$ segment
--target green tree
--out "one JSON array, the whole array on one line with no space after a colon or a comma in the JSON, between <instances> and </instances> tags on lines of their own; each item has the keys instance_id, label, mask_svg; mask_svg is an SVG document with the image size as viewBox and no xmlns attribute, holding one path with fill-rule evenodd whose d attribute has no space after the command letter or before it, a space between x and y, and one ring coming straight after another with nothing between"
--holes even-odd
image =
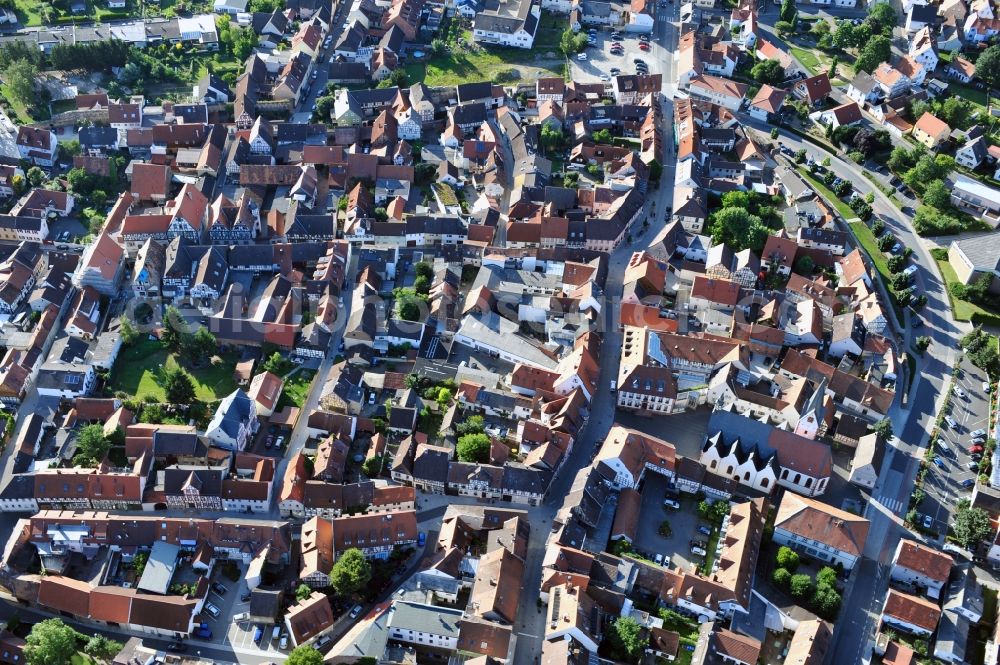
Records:
<instances>
[{"instance_id":1,"label":"green tree","mask_svg":"<svg viewBox=\"0 0 1000 665\"><path fill-rule=\"evenodd\" d=\"M804 255L795 261L794 269L797 274L808 277L812 275L815 267L815 261L808 255Z\"/></svg>"},{"instance_id":2,"label":"green tree","mask_svg":"<svg viewBox=\"0 0 1000 665\"><path fill-rule=\"evenodd\" d=\"M275 351L261 364L260 369L280 376L284 374L288 371L290 363L282 356L280 352Z\"/></svg>"},{"instance_id":3,"label":"green tree","mask_svg":"<svg viewBox=\"0 0 1000 665\"><path fill-rule=\"evenodd\" d=\"M587 44L587 36L582 32L576 33L570 28L563 31L560 40L560 48L566 56L571 56L584 50Z\"/></svg>"},{"instance_id":4,"label":"green tree","mask_svg":"<svg viewBox=\"0 0 1000 665\"><path fill-rule=\"evenodd\" d=\"M780 11L779 16L781 20L791 23L794 23L796 18L797 12L796 5L794 0L783 0Z\"/></svg>"},{"instance_id":5,"label":"green tree","mask_svg":"<svg viewBox=\"0 0 1000 665\"><path fill-rule=\"evenodd\" d=\"M288 665L323 665L323 656L321 652L315 648L309 645L301 645L292 650L285 662Z\"/></svg>"},{"instance_id":6,"label":"green tree","mask_svg":"<svg viewBox=\"0 0 1000 665\"><path fill-rule=\"evenodd\" d=\"M799 555L793 550L786 546L781 546L776 555L775 561L778 566L793 572L799 567Z\"/></svg>"},{"instance_id":7,"label":"green tree","mask_svg":"<svg viewBox=\"0 0 1000 665\"><path fill-rule=\"evenodd\" d=\"M96 634L89 638L84 648L84 652L95 659L109 661L115 657L122 649L122 644L100 634Z\"/></svg>"},{"instance_id":8,"label":"green tree","mask_svg":"<svg viewBox=\"0 0 1000 665\"><path fill-rule=\"evenodd\" d=\"M85 427L78 433L76 451L74 462L81 466L94 466L100 463L106 456L110 448L110 442L104 434L103 425L99 424L93 424Z\"/></svg>"},{"instance_id":9,"label":"green tree","mask_svg":"<svg viewBox=\"0 0 1000 665\"><path fill-rule=\"evenodd\" d=\"M217 351L218 345L216 336L203 326L199 326L198 330L193 335L187 336L184 340L184 346L191 361L197 364L201 364L207 361Z\"/></svg>"},{"instance_id":10,"label":"green tree","mask_svg":"<svg viewBox=\"0 0 1000 665\"><path fill-rule=\"evenodd\" d=\"M833 585L830 585L820 582L817 577L817 583L814 590L812 600L812 605L819 615L829 620L833 620L838 613L841 605L842 599L840 594ZM827 568L823 570L833 570Z\"/></svg>"},{"instance_id":11,"label":"green tree","mask_svg":"<svg viewBox=\"0 0 1000 665\"><path fill-rule=\"evenodd\" d=\"M445 54L447 50L447 45L445 41L439 38L437 38L432 40L431 45L431 50L434 55L439 56Z\"/></svg>"},{"instance_id":12,"label":"green tree","mask_svg":"<svg viewBox=\"0 0 1000 665\"><path fill-rule=\"evenodd\" d=\"M885 417L874 424L869 426L869 430L877 434L878 438L884 441L889 440L894 434L892 421Z\"/></svg>"},{"instance_id":13,"label":"green tree","mask_svg":"<svg viewBox=\"0 0 1000 665\"><path fill-rule=\"evenodd\" d=\"M21 59L13 62L3 71L3 79L10 97L9 101L21 103L28 107L34 107L39 99L35 87L39 71L37 66L29 60Z\"/></svg>"},{"instance_id":14,"label":"green tree","mask_svg":"<svg viewBox=\"0 0 1000 665\"><path fill-rule=\"evenodd\" d=\"M997 350L997 340L993 337L978 327L962 338L961 345L969 359L974 365L987 372L991 378L996 379L1000 373L1000 355Z\"/></svg>"},{"instance_id":15,"label":"green tree","mask_svg":"<svg viewBox=\"0 0 1000 665\"><path fill-rule=\"evenodd\" d=\"M378 455L365 459L362 465L362 470L367 477L371 478L375 478L380 474L383 463L383 459L382 456Z\"/></svg>"},{"instance_id":16,"label":"green tree","mask_svg":"<svg viewBox=\"0 0 1000 665\"><path fill-rule=\"evenodd\" d=\"M762 83L774 86L779 84L784 80L785 76L784 68L778 60L762 60L755 64L751 70L751 76L756 80Z\"/></svg>"},{"instance_id":17,"label":"green tree","mask_svg":"<svg viewBox=\"0 0 1000 665\"><path fill-rule=\"evenodd\" d=\"M915 339L913 344L914 348L918 354L923 355L929 347L932 341L930 337L926 336L920 336Z\"/></svg>"},{"instance_id":18,"label":"green tree","mask_svg":"<svg viewBox=\"0 0 1000 665\"><path fill-rule=\"evenodd\" d=\"M183 369L179 367L175 367L166 370L164 381L164 387L167 400L173 404L190 404L195 401L196 393L192 377Z\"/></svg>"},{"instance_id":19,"label":"green tree","mask_svg":"<svg viewBox=\"0 0 1000 665\"><path fill-rule=\"evenodd\" d=\"M349 548L335 561L330 574L330 583L334 590L342 596L351 596L365 589L371 579L372 574L371 565L360 550L356 548Z\"/></svg>"},{"instance_id":20,"label":"green tree","mask_svg":"<svg viewBox=\"0 0 1000 665\"><path fill-rule=\"evenodd\" d=\"M433 278L434 273L432 265L425 261L420 261L414 267L416 276L425 278L429 280Z\"/></svg>"},{"instance_id":21,"label":"green tree","mask_svg":"<svg viewBox=\"0 0 1000 665\"><path fill-rule=\"evenodd\" d=\"M749 248L759 252L762 248L770 231L759 216L751 214L745 208L725 207L712 214L709 224L709 231L715 244L726 243L734 252Z\"/></svg>"},{"instance_id":22,"label":"green tree","mask_svg":"<svg viewBox=\"0 0 1000 665\"><path fill-rule=\"evenodd\" d=\"M895 274L901 272L906 266L906 259L901 255L893 255L888 258L887 262L887 266L890 272Z\"/></svg>"},{"instance_id":23,"label":"green tree","mask_svg":"<svg viewBox=\"0 0 1000 665\"><path fill-rule=\"evenodd\" d=\"M897 25L898 19L897 14L889 2L883 1L869 5L868 11L868 15L865 22L870 25L884 36L891 39L893 28Z\"/></svg>"},{"instance_id":24,"label":"green tree","mask_svg":"<svg viewBox=\"0 0 1000 665\"><path fill-rule=\"evenodd\" d=\"M832 43L839 48L843 49L857 47L857 36L855 27L851 21L847 19L841 19L838 23L832 37Z\"/></svg>"},{"instance_id":25,"label":"green tree","mask_svg":"<svg viewBox=\"0 0 1000 665\"><path fill-rule=\"evenodd\" d=\"M790 591L793 597L799 600L802 600L810 597L814 591L812 578L806 574L796 574L791 577L790 584Z\"/></svg>"},{"instance_id":26,"label":"green tree","mask_svg":"<svg viewBox=\"0 0 1000 665\"><path fill-rule=\"evenodd\" d=\"M416 321L420 320L423 306L426 302L426 298L417 293L415 289L406 287L394 289L393 293L396 303L396 307L399 318L408 321Z\"/></svg>"},{"instance_id":27,"label":"green tree","mask_svg":"<svg viewBox=\"0 0 1000 665\"><path fill-rule=\"evenodd\" d=\"M232 40L231 44L232 52L237 61L242 62L246 60L251 54L258 44L258 36L253 29L249 27L235 29L232 32Z\"/></svg>"},{"instance_id":28,"label":"green tree","mask_svg":"<svg viewBox=\"0 0 1000 665\"><path fill-rule=\"evenodd\" d=\"M780 567L773 570L772 575L772 581L781 588L787 588L791 581L792 573L785 568L780 568Z\"/></svg>"},{"instance_id":29,"label":"green tree","mask_svg":"<svg viewBox=\"0 0 1000 665\"><path fill-rule=\"evenodd\" d=\"M305 584L300 584L296 589L295 594L296 600L300 602L308 598L312 594L313 590L309 585Z\"/></svg>"},{"instance_id":30,"label":"green tree","mask_svg":"<svg viewBox=\"0 0 1000 665\"><path fill-rule=\"evenodd\" d=\"M130 319L123 317L120 324L119 331L122 344L126 347L131 346L138 339L139 333L135 326Z\"/></svg>"},{"instance_id":31,"label":"green tree","mask_svg":"<svg viewBox=\"0 0 1000 665\"><path fill-rule=\"evenodd\" d=\"M466 418L456 426L456 432L460 435L482 433L485 429L485 425L484 416L476 414Z\"/></svg>"},{"instance_id":32,"label":"green tree","mask_svg":"<svg viewBox=\"0 0 1000 665\"><path fill-rule=\"evenodd\" d=\"M180 311L175 307L171 305L166 308L163 317L161 334L160 338L162 343L169 349L176 351L180 349L183 333L185 332L187 325Z\"/></svg>"},{"instance_id":33,"label":"green tree","mask_svg":"<svg viewBox=\"0 0 1000 665\"><path fill-rule=\"evenodd\" d=\"M825 566L816 574L816 581L817 585L824 584L831 587L836 588L836 585L838 577L837 571L833 568L829 566Z\"/></svg>"},{"instance_id":34,"label":"green tree","mask_svg":"<svg viewBox=\"0 0 1000 665\"><path fill-rule=\"evenodd\" d=\"M38 166L33 166L27 170L26 176L31 186L36 188L41 186L45 180L45 174Z\"/></svg>"},{"instance_id":35,"label":"green tree","mask_svg":"<svg viewBox=\"0 0 1000 665\"><path fill-rule=\"evenodd\" d=\"M642 628L638 622L631 617L619 617L614 622L609 636L611 641L612 649L619 657L625 656L634 663L642 651L644 644L642 637Z\"/></svg>"},{"instance_id":36,"label":"green tree","mask_svg":"<svg viewBox=\"0 0 1000 665\"><path fill-rule=\"evenodd\" d=\"M883 35L877 35L868 40L860 49L855 65L856 69L862 70L868 72L873 72L882 62L888 62L891 56L891 40Z\"/></svg>"},{"instance_id":37,"label":"green tree","mask_svg":"<svg viewBox=\"0 0 1000 665\"><path fill-rule=\"evenodd\" d=\"M428 295L430 288L430 281L428 278L421 275L416 277L414 281L414 288L416 292L423 295Z\"/></svg>"},{"instance_id":38,"label":"green tree","mask_svg":"<svg viewBox=\"0 0 1000 665\"><path fill-rule=\"evenodd\" d=\"M991 86L1000 85L1000 45L993 45L983 51L976 60L975 65L975 76Z\"/></svg>"},{"instance_id":39,"label":"green tree","mask_svg":"<svg viewBox=\"0 0 1000 665\"><path fill-rule=\"evenodd\" d=\"M540 137L541 144L545 150L555 150L561 148L565 141L562 129L561 127L553 126L550 122L542 126Z\"/></svg>"},{"instance_id":40,"label":"green tree","mask_svg":"<svg viewBox=\"0 0 1000 665\"><path fill-rule=\"evenodd\" d=\"M963 548L971 549L979 543L992 535L993 531L989 515L986 511L980 508L972 508L968 499L962 499L959 503L952 524L954 535Z\"/></svg>"},{"instance_id":41,"label":"green tree","mask_svg":"<svg viewBox=\"0 0 1000 665\"><path fill-rule=\"evenodd\" d=\"M459 460L464 462L479 463L484 463L489 461L489 457L491 442L489 436L484 433L471 433L460 436L457 443L456 451Z\"/></svg>"},{"instance_id":42,"label":"green tree","mask_svg":"<svg viewBox=\"0 0 1000 665\"><path fill-rule=\"evenodd\" d=\"M923 202L927 205L931 206L939 210L946 210L950 208L950 190L941 179L936 179L928 184L924 192Z\"/></svg>"},{"instance_id":43,"label":"green tree","mask_svg":"<svg viewBox=\"0 0 1000 665\"><path fill-rule=\"evenodd\" d=\"M25 654L29 665L64 665L71 662L72 657L76 652L76 632L59 619L54 618L41 621L33 626L31 632L26 639Z\"/></svg>"},{"instance_id":44,"label":"green tree","mask_svg":"<svg viewBox=\"0 0 1000 665\"><path fill-rule=\"evenodd\" d=\"M593 142L599 144L607 144L611 143L612 137L611 133L608 129L604 128L594 132L592 136Z\"/></svg>"},{"instance_id":45,"label":"green tree","mask_svg":"<svg viewBox=\"0 0 1000 665\"><path fill-rule=\"evenodd\" d=\"M453 393L448 387L442 387L438 389L436 398L436 402L443 407L446 407L451 401L453 397Z\"/></svg>"},{"instance_id":46,"label":"green tree","mask_svg":"<svg viewBox=\"0 0 1000 665\"><path fill-rule=\"evenodd\" d=\"M794 158L795 162L799 164L805 163L807 156L807 150L803 148L795 152Z\"/></svg>"}]
</instances>

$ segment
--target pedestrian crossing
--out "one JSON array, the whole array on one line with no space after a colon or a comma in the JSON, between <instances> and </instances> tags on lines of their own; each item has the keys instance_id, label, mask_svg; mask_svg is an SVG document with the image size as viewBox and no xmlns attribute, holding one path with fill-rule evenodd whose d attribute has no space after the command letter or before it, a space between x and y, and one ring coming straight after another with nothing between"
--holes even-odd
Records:
<instances>
[{"instance_id":1,"label":"pedestrian crossing","mask_svg":"<svg viewBox=\"0 0 1000 665\"><path fill-rule=\"evenodd\" d=\"M902 500L892 497L886 497L880 496L875 500L880 504L886 508L890 513L899 514L905 506L904 502Z\"/></svg>"}]
</instances>

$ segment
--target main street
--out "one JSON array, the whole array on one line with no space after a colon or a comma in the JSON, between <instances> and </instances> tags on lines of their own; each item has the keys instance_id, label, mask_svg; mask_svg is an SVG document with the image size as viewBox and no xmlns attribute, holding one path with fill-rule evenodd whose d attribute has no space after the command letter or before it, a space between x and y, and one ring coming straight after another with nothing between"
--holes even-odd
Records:
<instances>
[{"instance_id":1,"label":"main street","mask_svg":"<svg viewBox=\"0 0 1000 665\"><path fill-rule=\"evenodd\" d=\"M902 525L917 471L937 414L943 404L953 368L958 356L957 341L970 329L953 318L946 290L927 246L915 233L907 216L863 175L860 167L789 132L779 129L780 141L794 151L804 148L819 159L830 157L832 170L838 176L851 182L858 193L874 193L873 209L903 246L913 249L911 260L917 267L914 283L927 297L927 303L920 315L925 322L919 333L932 339L929 351L917 360L917 372L905 403L898 397L889 415L898 438L888 450L879 480L864 514L871 522L863 559L853 574L844 599L842 616L835 626L832 650L834 663L858 663L867 655L888 582L885 570L900 538L915 536ZM770 131L771 126L748 122L764 133ZM904 342L910 338L910 328L901 331Z\"/></svg>"}]
</instances>

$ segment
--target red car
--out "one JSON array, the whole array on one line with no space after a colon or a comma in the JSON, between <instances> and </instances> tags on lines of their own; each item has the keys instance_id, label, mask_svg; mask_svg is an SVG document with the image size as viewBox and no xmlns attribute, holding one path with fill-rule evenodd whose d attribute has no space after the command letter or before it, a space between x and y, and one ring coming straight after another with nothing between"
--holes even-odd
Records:
<instances>
[{"instance_id":1,"label":"red car","mask_svg":"<svg viewBox=\"0 0 1000 665\"><path fill-rule=\"evenodd\" d=\"M973 445L968 450L969 454L981 454L984 452L984 448L979 445Z\"/></svg>"},{"instance_id":2,"label":"red car","mask_svg":"<svg viewBox=\"0 0 1000 665\"><path fill-rule=\"evenodd\" d=\"M639 45L640 50L646 51L650 51L650 47L647 43L643 42L642 41Z\"/></svg>"}]
</instances>

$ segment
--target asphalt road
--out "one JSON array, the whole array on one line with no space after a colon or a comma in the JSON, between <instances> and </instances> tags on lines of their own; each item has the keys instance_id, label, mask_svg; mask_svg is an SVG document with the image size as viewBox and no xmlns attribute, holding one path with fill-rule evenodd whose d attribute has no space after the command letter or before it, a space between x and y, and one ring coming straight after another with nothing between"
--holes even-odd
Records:
<instances>
[{"instance_id":1,"label":"asphalt road","mask_svg":"<svg viewBox=\"0 0 1000 665\"><path fill-rule=\"evenodd\" d=\"M908 340L912 334L927 335L932 341L929 351L917 360L917 372L904 405L898 396L889 417L895 423L898 440L888 451L879 480L865 514L871 523L863 558L852 577L844 599L842 615L836 625L831 650L834 663L859 663L867 653L876 628L880 604L887 586L887 577L883 572L901 536L914 537L912 532L902 526L920 459L927 444L927 437L942 403L957 355L957 342L968 329L967 325L956 322L952 315L945 287L927 247L912 229L909 218L863 175L859 166L845 161L796 135L780 130L780 140L794 151L803 148L820 159L829 155L834 174L850 181L861 194L875 193L874 212L883 219L902 244L913 249L911 260L918 268L914 281L920 293L926 294L928 301L920 316L926 324L915 333L908 326L899 332ZM769 132L771 127L758 122L748 122L761 131Z\"/></svg>"}]
</instances>

